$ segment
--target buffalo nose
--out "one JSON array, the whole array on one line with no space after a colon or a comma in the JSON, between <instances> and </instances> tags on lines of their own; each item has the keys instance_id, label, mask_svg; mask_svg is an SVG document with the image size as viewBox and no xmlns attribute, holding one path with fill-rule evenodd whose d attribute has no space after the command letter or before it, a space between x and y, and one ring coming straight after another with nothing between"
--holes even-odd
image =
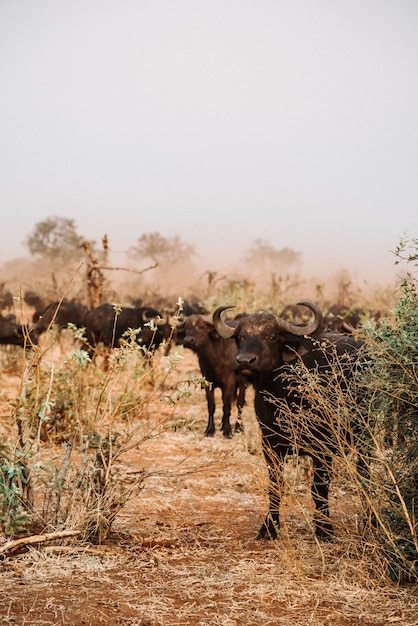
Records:
<instances>
[{"instance_id":1,"label":"buffalo nose","mask_svg":"<svg viewBox=\"0 0 418 626\"><path fill-rule=\"evenodd\" d=\"M242 367L250 367L254 365L257 360L256 356L252 354L241 353L237 355L236 360L239 366Z\"/></svg>"}]
</instances>

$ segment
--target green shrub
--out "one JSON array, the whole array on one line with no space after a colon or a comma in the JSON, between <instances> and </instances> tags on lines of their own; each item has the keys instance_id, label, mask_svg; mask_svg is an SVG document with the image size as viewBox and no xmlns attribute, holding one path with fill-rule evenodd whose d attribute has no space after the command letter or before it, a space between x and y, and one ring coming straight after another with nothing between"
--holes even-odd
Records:
<instances>
[{"instance_id":1,"label":"green shrub","mask_svg":"<svg viewBox=\"0 0 418 626\"><path fill-rule=\"evenodd\" d=\"M297 412L284 401L271 399L279 407L281 424L293 435L296 449L301 439L311 440L311 453L315 456L315 450L335 450L333 486L344 480L344 494L356 488L357 513L358 525L349 531L352 544L374 555L383 573L398 581L414 581L418 579L418 351L418 280L408 272L399 286L396 303L386 318L377 323L371 320L365 321L360 332L365 341L360 360L354 364L353 375L345 379L349 364L334 355L330 360L330 368L325 375L315 370L309 370L301 364L289 373L288 382L302 392L310 407ZM397 260L418 264L418 239L412 242L413 252L405 253L406 243L402 241L397 250ZM337 467L341 475L335 476ZM355 462L361 460L359 468Z\"/></svg>"},{"instance_id":2,"label":"green shrub","mask_svg":"<svg viewBox=\"0 0 418 626\"><path fill-rule=\"evenodd\" d=\"M19 448L12 451L9 446L0 441L0 527L5 535L12 537L25 530L30 524L32 520L30 509L32 502L31 482L28 477L28 472L24 457Z\"/></svg>"},{"instance_id":3,"label":"green shrub","mask_svg":"<svg viewBox=\"0 0 418 626\"><path fill-rule=\"evenodd\" d=\"M380 515L380 536L383 548L387 554L391 576L397 579L413 579L418 577L418 540L417 536L418 520L417 515L418 493L418 282L412 273L407 273L401 282L397 301L389 317L381 321L379 326L368 325L367 332L372 345L374 364L372 382L373 392L373 407L378 418L377 425L383 427L384 442L379 438L382 447L380 453L380 495L382 499ZM418 257L418 240L402 240L396 251L397 262L405 261L410 266Z\"/></svg>"}]
</instances>

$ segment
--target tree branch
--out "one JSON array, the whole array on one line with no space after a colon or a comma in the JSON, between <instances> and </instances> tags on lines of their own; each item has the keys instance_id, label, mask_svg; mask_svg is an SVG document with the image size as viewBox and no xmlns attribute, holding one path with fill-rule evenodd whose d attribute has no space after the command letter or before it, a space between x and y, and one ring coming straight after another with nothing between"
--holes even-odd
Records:
<instances>
[{"instance_id":1,"label":"tree branch","mask_svg":"<svg viewBox=\"0 0 418 626\"><path fill-rule=\"evenodd\" d=\"M154 269L159 266L157 261L155 264L146 268L142 270L138 270L122 267L113 267L101 266L97 266L97 269L104 270L110 270L125 271L140 274L144 273L147 271Z\"/></svg>"},{"instance_id":2,"label":"tree branch","mask_svg":"<svg viewBox=\"0 0 418 626\"><path fill-rule=\"evenodd\" d=\"M68 537L80 534L80 531L76 530L66 530L62 531L59 531L37 535L33 535L28 537L24 537L16 540L11 540L4 543L0 548L0 554L11 552L13 552L22 546L35 544L36 543L40 543L58 538Z\"/></svg>"}]
</instances>

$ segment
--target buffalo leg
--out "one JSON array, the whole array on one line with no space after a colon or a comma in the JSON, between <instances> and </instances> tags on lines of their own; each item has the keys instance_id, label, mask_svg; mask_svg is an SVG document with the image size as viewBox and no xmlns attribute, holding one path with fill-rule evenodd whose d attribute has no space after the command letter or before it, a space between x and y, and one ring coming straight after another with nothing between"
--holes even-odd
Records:
<instances>
[{"instance_id":1,"label":"buffalo leg","mask_svg":"<svg viewBox=\"0 0 418 626\"><path fill-rule=\"evenodd\" d=\"M313 457L313 472L312 495L317 513L315 517L315 522L316 536L324 540L331 540L333 535L332 525L330 521L329 506L329 485L330 481L329 474L330 460L326 461L324 459Z\"/></svg>"},{"instance_id":2,"label":"buffalo leg","mask_svg":"<svg viewBox=\"0 0 418 626\"><path fill-rule=\"evenodd\" d=\"M245 404L245 399L246 385L238 385L238 392L236 404L237 406L237 420L235 426L235 433L243 432L242 417L242 411Z\"/></svg>"},{"instance_id":3,"label":"buffalo leg","mask_svg":"<svg viewBox=\"0 0 418 626\"><path fill-rule=\"evenodd\" d=\"M269 479L269 489L268 493L269 499L269 511L261 527L257 533L255 539L258 540L263 539L268 540L277 538L280 527L280 506L283 487L284 453L280 452L275 452L269 444L266 445L263 436L263 449L268 469Z\"/></svg>"},{"instance_id":4,"label":"buffalo leg","mask_svg":"<svg viewBox=\"0 0 418 626\"><path fill-rule=\"evenodd\" d=\"M232 390L227 388L223 388L222 391L223 413L222 419L221 430L225 438L232 438L232 431L230 422L231 408L232 405L231 400L233 396L232 394Z\"/></svg>"},{"instance_id":5,"label":"buffalo leg","mask_svg":"<svg viewBox=\"0 0 418 626\"><path fill-rule=\"evenodd\" d=\"M215 410L215 403L214 390L214 388L206 389L206 394L208 413L208 421L206 429L204 434L211 437L214 436L215 430L214 416Z\"/></svg>"}]
</instances>

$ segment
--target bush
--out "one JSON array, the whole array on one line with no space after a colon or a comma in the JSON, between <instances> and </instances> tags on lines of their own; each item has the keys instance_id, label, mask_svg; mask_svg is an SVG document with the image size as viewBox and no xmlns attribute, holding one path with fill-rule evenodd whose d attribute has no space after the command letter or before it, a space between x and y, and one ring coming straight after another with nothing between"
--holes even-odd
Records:
<instances>
[{"instance_id":1,"label":"bush","mask_svg":"<svg viewBox=\"0 0 418 626\"><path fill-rule=\"evenodd\" d=\"M308 369L301 364L290 370L287 383L299 389L307 403L300 412L277 399L272 400L279 407L281 424L293 436L296 450L301 440L311 442L304 446L314 456L319 452L334 451L333 480L334 487L343 477L346 484L357 488L356 500L359 511L357 528L349 529L352 545L371 552L377 560L383 573L398 581L414 581L418 579L417 505L418 501L418 282L409 272L401 282L396 303L387 318L380 320L379 324L371 320L365 321L361 333L365 341L360 357L346 378L350 364L334 354L325 373ZM397 250L397 260L418 264L418 240L413 240L413 251L405 255L406 243L402 241Z\"/></svg>"},{"instance_id":2,"label":"bush","mask_svg":"<svg viewBox=\"0 0 418 626\"><path fill-rule=\"evenodd\" d=\"M383 431L383 438L378 439L380 450L380 495L382 499L380 515L380 537L383 549L387 555L391 576L397 579L416 579L418 575L418 549L417 526L418 477L418 285L413 273L407 273L400 286L398 299L389 317L381 321L379 327L368 326L367 331L372 347L374 360L373 377L370 384L373 388L373 406ZM418 256L418 240L402 240L397 249L397 262L416 263ZM412 251L407 252L409 245Z\"/></svg>"},{"instance_id":3,"label":"bush","mask_svg":"<svg viewBox=\"0 0 418 626\"><path fill-rule=\"evenodd\" d=\"M170 427L178 402L203 383L201 379L180 380L177 370L181 357L176 351L169 355L144 353L144 348L128 338L111 356L109 367L105 372L91 363L86 352L79 350L55 363L46 356L52 345L48 334L35 353L32 363L26 368L21 394L15 404L15 415L18 434L14 457L6 447L0 448L0 524L4 533L12 536L33 526L44 531L78 530L80 540L102 543L110 531L115 517L140 490L150 473L146 471L131 472L125 461L126 454ZM31 487L29 492L25 485L28 481Z\"/></svg>"}]
</instances>

